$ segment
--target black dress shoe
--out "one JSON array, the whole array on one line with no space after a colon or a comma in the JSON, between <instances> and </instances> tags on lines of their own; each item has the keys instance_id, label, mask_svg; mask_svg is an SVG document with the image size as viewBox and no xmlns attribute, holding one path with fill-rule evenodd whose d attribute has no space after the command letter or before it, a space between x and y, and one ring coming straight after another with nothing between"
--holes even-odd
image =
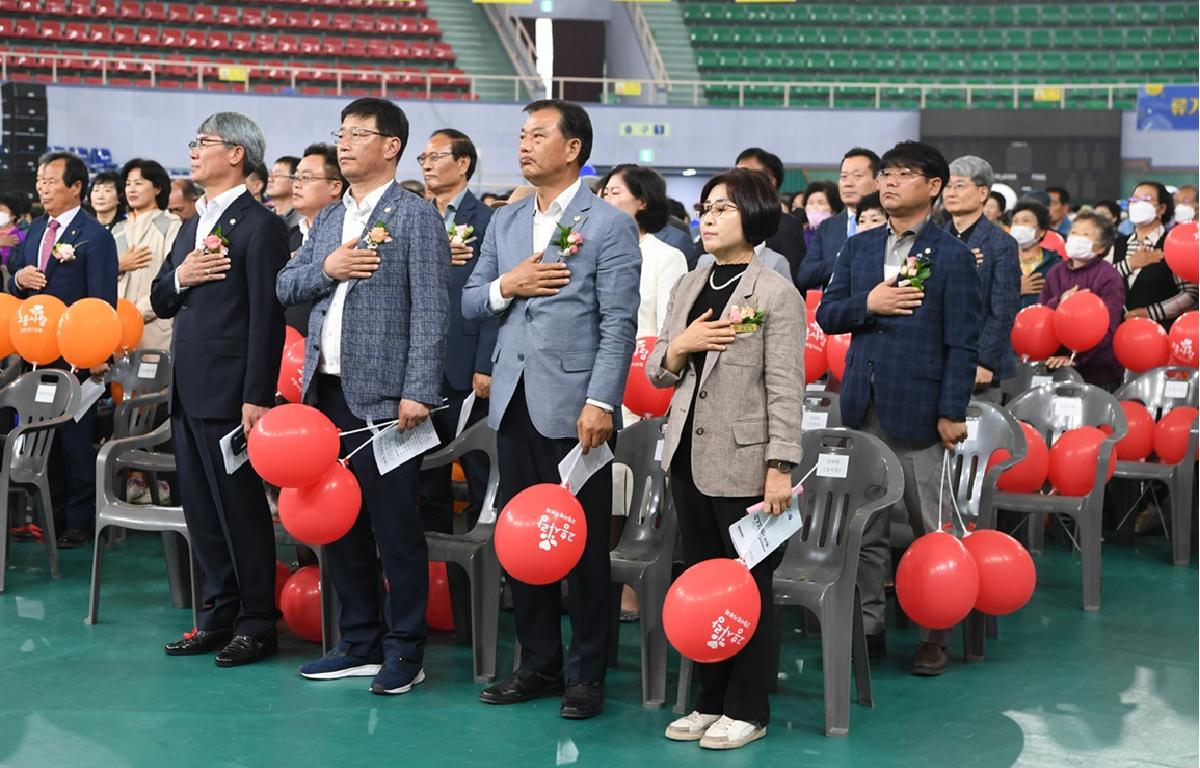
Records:
<instances>
[{"instance_id":1,"label":"black dress shoe","mask_svg":"<svg viewBox=\"0 0 1200 768\"><path fill-rule=\"evenodd\" d=\"M948 657L945 647L933 642L923 641L919 645L915 655L911 671L913 675L929 677L941 675L944 671L947 663Z\"/></svg>"},{"instance_id":2,"label":"black dress shoe","mask_svg":"<svg viewBox=\"0 0 1200 768\"><path fill-rule=\"evenodd\" d=\"M165 654L172 656L186 656L207 654L218 650L228 643L232 637L232 630L222 630L212 631L198 630L185 636L181 639L164 645Z\"/></svg>"},{"instance_id":3,"label":"black dress shoe","mask_svg":"<svg viewBox=\"0 0 1200 768\"><path fill-rule=\"evenodd\" d=\"M564 684L561 676L553 677L527 670L517 670L509 679L481 691L479 697L481 701L491 704L515 704L542 697L561 696L564 692Z\"/></svg>"},{"instance_id":4,"label":"black dress shoe","mask_svg":"<svg viewBox=\"0 0 1200 768\"><path fill-rule=\"evenodd\" d=\"M215 662L218 667L233 667L245 665L261 661L277 653L277 635L276 630L272 629L263 635L258 637L242 634L237 635L217 654Z\"/></svg>"},{"instance_id":5,"label":"black dress shoe","mask_svg":"<svg viewBox=\"0 0 1200 768\"><path fill-rule=\"evenodd\" d=\"M600 714L603 709L605 691L603 682L594 682L590 683L573 683L568 686L563 697L560 712L561 717L568 719L587 719Z\"/></svg>"},{"instance_id":6,"label":"black dress shoe","mask_svg":"<svg viewBox=\"0 0 1200 768\"><path fill-rule=\"evenodd\" d=\"M58 549L74 549L88 544L91 540L91 534L85 530L69 528L60 535L57 540Z\"/></svg>"},{"instance_id":7,"label":"black dress shoe","mask_svg":"<svg viewBox=\"0 0 1200 768\"><path fill-rule=\"evenodd\" d=\"M885 658L887 654L886 639L886 632L882 632L875 634L870 634L866 635L866 642L869 659L878 659Z\"/></svg>"}]
</instances>

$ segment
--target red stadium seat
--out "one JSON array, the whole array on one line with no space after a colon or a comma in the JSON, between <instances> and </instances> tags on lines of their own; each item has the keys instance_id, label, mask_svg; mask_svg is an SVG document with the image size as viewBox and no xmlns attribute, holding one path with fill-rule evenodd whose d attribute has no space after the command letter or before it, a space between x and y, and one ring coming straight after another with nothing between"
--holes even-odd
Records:
<instances>
[{"instance_id":1,"label":"red stadium seat","mask_svg":"<svg viewBox=\"0 0 1200 768\"><path fill-rule=\"evenodd\" d=\"M439 29L435 20L427 18L421 18L418 23L417 33L421 35L430 36L437 36L439 33Z\"/></svg>"},{"instance_id":2,"label":"red stadium seat","mask_svg":"<svg viewBox=\"0 0 1200 768\"><path fill-rule=\"evenodd\" d=\"M51 15L69 15L68 5L66 0L45 0L44 8L42 12Z\"/></svg>"},{"instance_id":3,"label":"red stadium seat","mask_svg":"<svg viewBox=\"0 0 1200 768\"><path fill-rule=\"evenodd\" d=\"M400 35L406 36L415 34L417 26L415 21L405 18L396 18L394 21L394 32Z\"/></svg>"},{"instance_id":4,"label":"red stadium seat","mask_svg":"<svg viewBox=\"0 0 1200 768\"><path fill-rule=\"evenodd\" d=\"M242 12L241 24L245 27L262 27L266 25L266 13L265 9L244 8Z\"/></svg>"},{"instance_id":5,"label":"red stadium seat","mask_svg":"<svg viewBox=\"0 0 1200 768\"><path fill-rule=\"evenodd\" d=\"M191 22L197 24L204 24L206 25L216 23L217 15L217 11L213 6L205 5L195 5L192 13Z\"/></svg>"},{"instance_id":6,"label":"red stadium seat","mask_svg":"<svg viewBox=\"0 0 1200 768\"><path fill-rule=\"evenodd\" d=\"M12 36L20 38L37 38L37 27L36 22L32 19L17 18L13 23L13 27Z\"/></svg>"},{"instance_id":7,"label":"red stadium seat","mask_svg":"<svg viewBox=\"0 0 1200 768\"><path fill-rule=\"evenodd\" d=\"M64 24L63 31L63 39L70 42L86 42L87 26L83 23L73 23L69 22Z\"/></svg>"},{"instance_id":8,"label":"red stadium seat","mask_svg":"<svg viewBox=\"0 0 1200 768\"><path fill-rule=\"evenodd\" d=\"M299 40L299 49L302 54L310 56L321 54L321 39L317 36L302 36Z\"/></svg>"},{"instance_id":9,"label":"red stadium seat","mask_svg":"<svg viewBox=\"0 0 1200 768\"><path fill-rule=\"evenodd\" d=\"M411 58L410 44L405 41L398 41L392 40L389 45L390 51L390 58L398 60L402 60Z\"/></svg>"},{"instance_id":10,"label":"red stadium seat","mask_svg":"<svg viewBox=\"0 0 1200 768\"><path fill-rule=\"evenodd\" d=\"M354 31L365 33L374 33L378 31L378 23L374 14L362 13L358 13L353 16L354 23L353 27Z\"/></svg>"},{"instance_id":11,"label":"red stadium seat","mask_svg":"<svg viewBox=\"0 0 1200 768\"><path fill-rule=\"evenodd\" d=\"M331 16L331 25L333 29L341 31L348 31L352 29L354 25L354 19L352 14L344 13L333 13Z\"/></svg>"},{"instance_id":12,"label":"red stadium seat","mask_svg":"<svg viewBox=\"0 0 1200 768\"><path fill-rule=\"evenodd\" d=\"M40 0L21 0L19 4L18 11L33 14L40 13L42 4Z\"/></svg>"},{"instance_id":13,"label":"red stadium seat","mask_svg":"<svg viewBox=\"0 0 1200 768\"><path fill-rule=\"evenodd\" d=\"M314 30L330 28L332 24L330 14L323 11L313 11L310 15L309 27Z\"/></svg>"},{"instance_id":14,"label":"red stadium seat","mask_svg":"<svg viewBox=\"0 0 1200 768\"><path fill-rule=\"evenodd\" d=\"M379 34L386 35L394 34L399 31L398 18L388 14L381 14L376 17L377 25L374 31Z\"/></svg>"},{"instance_id":15,"label":"red stadium seat","mask_svg":"<svg viewBox=\"0 0 1200 768\"><path fill-rule=\"evenodd\" d=\"M85 41L94 45L107 45L109 41L110 33L108 24L89 24L87 30L85 37Z\"/></svg>"},{"instance_id":16,"label":"red stadium seat","mask_svg":"<svg viewBox=\"0 0 1200 768\"><path fill-rule=\"evenodd\" d=\"M321 53L326 56L338 56L342 48L342 39L327 34L322 41L321 49Z\"/></svg>"},{"instance_id":17,"label":"red stadium seat","mask_svg":"<svg viewBox=\"0 0 1200 768\"><path fill-rule=\"evenodd\" d=\"M247 32L235 32L231 32L230 43L233 50L241 51L254 50L253 38L252 34Z\"/></svg>"},{"instance_id":18,"label":"red stadium seat","mask_svg":"<svg viewBox=\"0 0 1200 768\"><path fill-rule=\"evenodd\" d=\"M116 4L115 0L95 0L94 8L91 15L95 17L108 18L113 18L118 16L116 8Z\"/></svg>"},{"instance_id":19,"label":"red stadium seat","mask_svg":"<svg viewBox=\"0 0 1200 768\"><path fill-rule=\"evenodd\" d=\"M178 48L182 43L182 30L177 28L164 28L161 30L160 45L169 48Z\"/></svg>"},{"instance_id":20,"label":"red stadium seat","mask_svg":"<svg viewBox=\"0 0 1200 768\"><path fill-rule=\"evenodd\" d=\"M285 13L286 25L287 27L296 29L309 27L309 14L305 11L288 11Z\"/></svg>"},{"instance_id":21,"label":"red stadium seat","mask_svg":"<svg viewBox=\"0 0 1200 768\"><path fill-rule=\"evenodd\" d=\"M240 8L233 6L222 6L217 9L217 23L223 26L239 26L240 22L239 18L240 14Z\"/></svg>"},{"instance_id":22,"label":"red stadium seat","mask_svg":"<svg viewBox=\"0 0 1200 768\"><path fill-rule=\"evenodd\" d=\"M123 19L139 19L142 15L141 3L134 0L120 0L117 7L118 16Z\"/></svg>"},{"instance_id":23,"label":"red stadium seat","mask_svg":"<svg viewBox=\"0 0 1200 768\"><path fill-rule=\"evenodd\" d=\"M343 43L342 55L348 57L361 58L365 58L367 55L366 41L361 38L346 38Z\"/></svg>"},{"instance_id":24,"label":"red stadium seat","mask_svg":"<svg viewBox=\"0 0 1200 768\"><path fill-rule=\"evenodd\" d=\"M62 23L55 21L47 21L43 20L38 23L38 32L37 37L42 40L59 40L63 38L63 34Z\"/></svg>"},{"instance_id":25,"label":"red stadium seat","mask_svg":"<svg viewBox=\"0 0 1200 768\"><path fill-rule=\"evenodd\" d=\"M164 21L168 18L167 13L166 4L159 2L147 2L143 4L142 16L144 21Z\"/></svg>"},{"instance_id":26,"label":"red stadium seat","mask_svg":"<svg viewBox=\"0 0 1200 768\"><path fill-rule=\"evenodd\" d=\"M281 27L286 26L286 17L284 12L271 9L266 10L266 26L271 27Z\"/></svg>"},{"instance_id":27,"label":"red stadium seat","mask_svg":"<svg viewBox=\"0 0 1200 768\"><path fill-rule=\"evenodd\" d=\"M288 34L280 33L277 38L276 45L276 49L279 53L292 54L299 52L299 40L297 36Z\"/></svg>"},{"instance_id":28,"label":"red stadium seat","mask_svg":"<svg viewBox=\"0 0 1200 768\"><path fill-rule=\"evenodd\" d=\"M138 28L136 32L136 44L142 46L156 46L160 45L161 36L160 29L154 26L144 26Z\"/></svg>"},{"instance_id":29,"label":"red stadium seat","mask_svg":"<svg viewBox=\"0 0 1200 768\"><path fill-rule=\"evenodd\" d=\"M205 37L205 33L199 30L185 29L182 34L182 44L184 48L200 50L206 48Z\"/></svg>"},{"instance_id":30,"label":"red stadium seat","mask_svg":"<svg viewBox=\"0 0 1200 768\"><path fill-rule=\"evenodd\" d=\"M428 59L433 57L433 53L432 46L426 42L412 42L409 47L409 57L416 59Z\"/></svg>"},{"instance_id":31,"label":"red stadium seat","mask_svg":"<svg viewBox=\"0 0 1200 768\"><path fill-rule=\"evenodd\" d=\"M233 48L230 41L229 34L224 31L211 30L207 32L207 48L210 50L232 50Z\"/></svg>"},{"instance_id":32,"label":"red stadium seat","mask_svg":"<svg viewBox=\"0 0 1200 768\"><path fill-rule=\"evenodd\" d=\"M58 80L59 83L65 85L83 85L83 78L76 75L64 75L60 74Z\"/></svg>"},{"instance_id":33,"label":"red stadium seat","mask_svg":"<svg viewBox=\"0 0 1200 768\"><path fill-rule=\"evenodd\" d=\"M261 32L255 34L254 48L260 51L269 51L274 50L276 43L276 34L272 32Z\"/></svg>"},{"instance_id":34,"label":"red stadium seat","mask_svg":"<svg viewBox=\"0 0 1200 768\"><path fill-rule=\"evenodd\" d=\"M169 54L161 70L161 74L165 76L180 77L195 77L195 69L187 65L187 59L180 56Z\"/></svg>"},{"instance_id":35,"label":"red stadium seat","mask_svg":"<svg viewBox=\"0 0 1200 768\"><path fill-rule=\"evenodd\" d=\"M452 46L443 42L434 42L432 45L433 57L439 60L453 60L454 56Z\"/></svg>"},{"instance_id":36,"label":"red stadium seat","mask_svg":"<svg viewBox=\"0 0 1200 768\"><path fill-rule=\"evenodd\" d=\"M173 3L167 7L167 17L170 22L186 22L190 20L191 16L191 11L188 5Z\"/></svg>"}]
</instances>

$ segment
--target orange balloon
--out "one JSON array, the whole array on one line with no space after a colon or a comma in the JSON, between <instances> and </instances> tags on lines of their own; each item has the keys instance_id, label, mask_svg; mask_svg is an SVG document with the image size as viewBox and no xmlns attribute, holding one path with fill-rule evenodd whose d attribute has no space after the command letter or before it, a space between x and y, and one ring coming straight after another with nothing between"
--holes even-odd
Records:
<instances>
[{"instance_id":1,"label":"orange balloon","mask_svg":"<svg viewBox=\"0 0 1200 768\"><path fill-rule=\"evenodd\" d=\"M135 349L141 338L144 328L144 322L141 313L133 302L123 298L117 300L116 312L120 320L121 325L120 350L127 352Z\"/></svg>"},{"instance_id":2,"label":"orange balloon","mask_svg":"<svg viewBox=\"0 0 1200 768\"><path fill-rule=\"evenodd\" d=\"M58 343L61 356L69 363L79 369L87 369L103 363L118 349L122 335L122 323L113 306L101 298L85 298L77 301L61 316L58 329Z\"/></svg>"},{"instance_id":3,"label":"orange balloon","mask_svg":"<svg viewBox=\"0 0 1200 768\"><path fill-rule=\"evenodd\" d=\"M12 318L22 301L8 293L0 293L0 328L8 328ZM5 357L17 351L9 333L0 333L0 357Z\"/></svg>"},{"instance_id":4,"label":"orange balloon","mask_svg":"<svg viewBox=\"0 0 1200 768\"><path fill-rule=\"evenodd\" d=\"M21 301L10 319L9 326L10 340L16 351L28 362L38 365L45 365L53 362L60 357L57 331L60 319L66 310L64 303L56 297L49 295L36 295Z\"/></svg>"}]
</instances>

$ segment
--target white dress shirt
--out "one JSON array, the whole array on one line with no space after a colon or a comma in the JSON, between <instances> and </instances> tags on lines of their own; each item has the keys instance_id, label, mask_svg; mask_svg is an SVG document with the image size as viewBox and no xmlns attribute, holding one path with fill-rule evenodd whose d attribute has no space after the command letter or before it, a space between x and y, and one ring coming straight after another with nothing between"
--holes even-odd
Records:
<instances>
[{"instance_id":1,"label":"white dress shirt","mask_svg":"<svg viewBox=\"0 0 1200 768\"><path fill-rule=\"evenodd\" d=\"M54 234L54 240L51 247L61 240L73 220L81 209L80 205L73 208L55 217L49 217L58 222L59 226ZM37 256L40 258L46 239L50 235L49 220L48 218L46 229L41 242L37 251Z\"/></svg>"},{"instance_id":2,"label":"white dress shirt","mask_svg":"<svg viewBox=\"0 0 1200 768\"><path fill-rule=\"evenodd\" d=\"M349 281L339 281L334 291L323 325L321 335L321 349L318 367L319 372L331 375L340 375L340 346L342 331L342 319L345 300L349 285ZM340 242L346 242L356 238L362 239L371 223L371 215L387 189L392 185L393 181L389 180L364 196L361 204L355 201L349 190L344 194L342 202L346 210Z\"/></svg>"},{"instance_id":3,"label":"white dress shirt","mask_svg":"<svg viewBox=\"0 0 1200 768\"><path fill-rule=\"evenodd\" d=\"M209 201L206 195L196 200L195 205L198 219L193 250L202 250L204 239L209 235L224 213L232 204L238 198L247 191L245 184L240 184L221 193ZM177 268L174 277L174 283L177 293L182 293Z\"/></svg>"},{"instance_id":4,"label":"white dress shirt","mask_svg":"<svg viewBox=\"0 0 1200 768\"><path fill-rule=\"evenodd\" d=\"M576 181L561 192L550 204L545 213L538 210L536 195L533 204L532 228L535 252L545 250L557 231L557 227L566 208L578 192L582 183L581 179ZM489 293L491 310L497 313L502 312L512 303L512 298L503 298L500 288L501 278L497 278L491 285ZM528 254L521 257L526 258Z\"/></svg>"}]
</instances>

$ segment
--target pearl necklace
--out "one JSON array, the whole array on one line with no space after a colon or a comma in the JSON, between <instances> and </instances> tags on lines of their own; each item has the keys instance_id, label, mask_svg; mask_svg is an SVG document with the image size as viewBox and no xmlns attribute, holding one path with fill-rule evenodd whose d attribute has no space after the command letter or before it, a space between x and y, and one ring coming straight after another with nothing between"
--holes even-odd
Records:
<instances>
[{"instance_id":1,"label":"pearl necklace","mask_svg":"<svg viewBox=\"0 0 1200 768\"><path fill-rule=\"evenodd\" d=\"M719 285L714 284L713 279L715 272L715 268L710 274L708 282L711 288L716 291L722 290L730 285L737 280L744 274L745 270L739 272L725 282L718 286Z\"/></svg>"}]
</instances>

